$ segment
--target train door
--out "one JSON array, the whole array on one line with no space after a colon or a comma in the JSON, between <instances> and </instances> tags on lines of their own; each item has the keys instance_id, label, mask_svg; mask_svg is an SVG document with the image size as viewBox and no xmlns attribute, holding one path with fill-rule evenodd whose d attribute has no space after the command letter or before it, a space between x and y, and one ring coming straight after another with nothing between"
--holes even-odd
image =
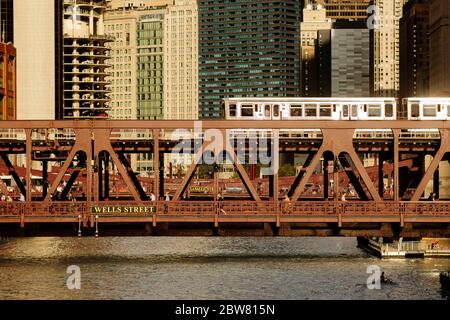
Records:
<instances>
[{"instance_id":1,"label":"train door","mask_svg":"<svg viewBox=\"0 0 450 320\"><path fill-rule=\"evenodd\" d=\"M358 120L358 109L359 105L354 104L350 106L350 120Z\"/></svg>"},{"instance_id":2,"label":"train door","mask_svg":"<svg viewBox=\"0 0 450 320\"><path fill-rule=\"evenodd\" d=\"M272 113L271 109L271 105L267 104L265 105L264 106L264 120L271 120L271 113Z\"/></svg>"},{"instance_id":3,"label":"train door","mask_svg":"<svg viewBox=\"0 0 450 320\"><path fill-rule=\"evenodd\" d=\"M272 120L280 120L281 118L281 114L280 105L276 104L272 105Z\"/></svg>"},{"instance_id":4,"label":"train door","mask_svg":"<svg viewBox=\"0 0 450 320\"><path fill-rule=\"evenodd\" d=\"M350 106L346 104L342 105L341 119L344 120L349 120L350 114Z\"/></svg>"}]
</instances>

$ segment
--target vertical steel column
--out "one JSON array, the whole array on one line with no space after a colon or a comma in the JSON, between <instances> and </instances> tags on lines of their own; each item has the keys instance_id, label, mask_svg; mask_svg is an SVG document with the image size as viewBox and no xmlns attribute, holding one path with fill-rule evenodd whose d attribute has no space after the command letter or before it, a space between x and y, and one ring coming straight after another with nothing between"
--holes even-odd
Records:
<instances>
[{"instance_id":1,"label":"vertical steel column","mask_svg":"<svg viewBox=\"0 0 450 320\"><path fill-rule=\"evenodd\" d=\"M45 199L46 195L47 197L48 189L48 162L47 160L43 160L42 163L43 185L43 198Z\"/></svg>"},{"instance_id":2,"label":"vertical steel column","mask_svg":"<svg viewBox=\"0 0 450 320\"><path fill-rule=\"evenodd\" d=\"M383 198L384 194L384 176L383 169L384 159L385 161L384 153L381 152L378 156L378 191L381 198Z\"/></svg>"},{"instance_id":3,"label":"vertical steel column","mask_svg":"<svg viewBox=\"0 0 450 320\"><path fill-rule=\"evenodd\" d=\"M338 195L339 189L339 161L338 156L335 155L333 165L334 163L333 170L333 182L334 180L333 187L333 197L334 201L337 201L339 198L339 193Z\"/></svg>"},{"instance_id":4,"label":"vertical steel column","mask_svg":"<svg viewBox=\"0 0 450 320\"><path fill-rule=\"evenodd\" d=\"M271 152L273 155L273 159L274 163L271 165L275 168L275 172L273 174L272 179L273 179L272 183L273 193L272 197L276 204L278 204L279 200L279 168L280 164L279 155L280 157L279 148L279 129L275 129L277 130L273 130L273 137L271 147Z\"/></svg>"},{"instance_id":5,"label":"vertical steel column","mask_svg":"<svg viewBox=\"0 0 450 320\"><path fill-rule=\"evenodd\" d=\"M32 164L32 141L31 137L32 131L31 129L27 129L25 130L26 136L26 193L25 197L27 202L31 202L32 201L31 196L31 186Z\"/></svg>"},{"instance_id":6,"label":"vertical steel column","mask_svg":"<svg viewBox=\"0 0 450 320\"><path fill-rule=\"evenodd\" d=\"M96 202L100 201L100 196L99 192L100 190L100 183L101 185L100 178L101 178L100 173L99 166L100 168L100 154L96 154L98 155L94 155L94 159L93 160L94 164L93 177L93 187L90 188L93 189L94 193L93 194L94 201Z\"/></svg>"},{"instance_id":7,"label":"vertical steel column","mask_svg":"<svg viewBox=\"0 0 450 320\"><path fill-rule=\"evenodd\" d=\"M214 167L213 176L214 181L213 182L213 191L214 201L217 201L218 199L219 188L218 185L218 177L219 173L216 167Z\"/></svg>"},{"instance_id":8,"label":"vertical steel column","mask_svg":"<svg viewBox=\"0 0 450 320\"><path fill-rule=\"evenodd\" d=\"M439 166L438 166L434 173L433 178L433 191L435 194L437 200L439 198L440 190L439 184L440 174Z\"/></svg>"},{"instance_id":9,"label":"vertical steel column","mask_svg":"<svg viewBox=\"0 0 450 320\"><path fill-rule=\"evenodd\" d=\"M329 188L329 161L332 161L333 159L326 155L329 153L325 153L323 157L324 157L323 168L323 179L324 189L323 187L324 193L324 200L328 200L330 195Z\"/></svg>"},{"instance_id":10,"label":"vertical steel column","mask_svg":"<svg viewBox=\"0 0 450 320\"><path fill-rule=\"evenodd\" d=\"M105 170L104 177L104 196L105 198L109 198L110 196L110 178L109 169L110 161L109 156L105 156L104 161L104 166Z\"/></svg>"},{"instance_id":11,"label":"vertical steel column","mask_svg":"<svg viewBox=\"0 0 450 320\"><path fill-rule=\"evenodd\" d=\"M393 130L394 140L394 161L393 166L394 166L393 170L394 174L393 180L394 184L393 197L395 202L399 201L399 186L400 188L399 179L399 164L400 160L399 147L399 135L400 131L399 129L395 129Z\"/></svg>"},{"instance_id":12,"label":"vertical steel column","mask_svg":"<svg viewBox=\"0 0 450 320\"><path fill-rule=\"evenodd\" d=\"M164 152L163 152L160 157L159 160L159 188L160 196L163 197L165 196L165 179Z\"/></svg>"},{"instance_id":13,"label":"vertical steel column","mask_svg":"<svg viewBox=\"0 0 450 320\"><path fill-rule=\"evenodd\" d=\"M97 181L98 187L98 194L96 194L96 201L102 201L104 200L103 187L103 154L99 154L98 157L97 165L98 175L97 174L98 183Z\"/></svg>"},{"instance_id":14,"label":"vertical steel column","mask_svg":"<svg viewBox=\"0 0 450 320\"><path fill-rule=\"evenodd\" d=\"M165 196L160 192L160 157L159 142L159 138L160 130L158 129L154 129L153 132L153 165L154 173L153 171L154 176L153 187L153 192L155 196L158 201L160 200L161 196Z\"/></svg>"},{"instance_id":15,"label":"vertical steel column","mask_svg":"<svg viewBox=\"0 0 450 320\"><path fill-rule=\"evenodd\" d=\"M93 144L92 140L93 130L91 129L81 129L80 131L84 133L83 136L85 136L85 135L90 137L90 141L89 145L91 145L91 147L86 149L86 178L87 184L86 188L87 206L87 210L89 211L91 206L92 196L93 169L92 167L93 155Z\"/></svg>"}]
</instances>

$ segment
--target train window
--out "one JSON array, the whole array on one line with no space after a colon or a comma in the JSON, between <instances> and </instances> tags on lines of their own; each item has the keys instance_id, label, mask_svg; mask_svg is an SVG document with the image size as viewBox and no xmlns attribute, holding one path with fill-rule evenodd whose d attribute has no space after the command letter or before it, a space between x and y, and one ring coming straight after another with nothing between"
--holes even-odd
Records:
<instances>
[{"instance_id":1,"label":"train window","mask_svg":"<svg viewBox=\"0 0 450 320\"><path fill-rule=\"evenodd\" d=\"M241 108L241 116L244 117L253 117L253 105L242 105Z\"/></svg>"},{"instance_id":2,"label":"train window","mask_svg":"<svg viewBox=\"0 0 450 320\"><path fill-rule=\"evenodd\" d=\"M368 116L371 117L381 117L381 106L379 105L369 105L368 108Z\"/></svg>"},{"instance_id":3,"label":"train window","mask_svg":"<svg viewBox=\"0 0 450 320\"><path fill-rule=\"evenodd\" d=\"M349 106L347 105L343 105L343 117L348 117L349 115Z\"/></svg>"},{"instance_id":4,"label":"train window","mask_svg":"<svg viewBox=\"0 0 450 320\"><path fill-rule=\"evenodd\" d=\"M335 103L333 106L333 112L335 113L337 110L337 106Z\"/></svg>"},{"instance_id":5,"label":"train window","mask_svg":"<svg viewBox=\"0 0 450 320\"><path fill-rule=\"evenodd\" d=\"M393 117L394 115L394 109L393 104L386 104L385 107L385 116L388 117Z\"/></svg>"},{"instance_id":6,"label":"train window","mask_svg":"<svg viewBox=\"0 0 450 320\"><path fill-rule=\"evenodd\" d=\"M436 106L435 104L423 105L423 116L432 117L437 115L437 111Z\"/></svg>"},{"instance_id":7,"label":"train window","mask_svg":"<svg viewBox=\"0 0 450 320\"><path fill-rule=\"evenodd\" d=\"M363 106L364 113L367 113L368 111L368 107L366 104L364 105Z\"/></svg>"},{"instance_id":8,"label":"train window","mask_svg":"<svg viewBox=\"0 0 450 320\"><path fill-rule=\"evenodd\" d=\"M441 112L441 104L438 104L437 107L438 114L439 113Z\"/></svg>"},{"instance_id":9,"label":"train window","mask_svg":"<svg viewBox=\"0 0 450 320\"><path fill-rule=\"evenodd\" d=\"M302 105L291 105L290 108L290 113L291 117L301 117L303 116L303 112Z\"/></svg>"},{"instance_id":10,"label":"train window","mask_svg":"<svg viewBox=\"0 0 450 320\"><path fill-rule=\"evenodd\" d=\"M320 105L320 111L319 113L320 117L331 117L332 113L332 106L330 105Z\"/></svg>"},{"instance_id":11,"label":"train window","mask_svg":"<svg viewBox=\"0 0 450 320\"><path fill-rule=\"evenodd\" d=\"M445 106L447 107L447 116L450 117L450 105Z\"/></svg>"},{"instance_id":12,"label":"train window","mask_svg":"<svg viewBox=\"0 0 450 320\"><path fill-rule=\"evenodd\" d=\"M229 107L229 116L232 117L236 117L236 113L237 107L236 109L236 104L230 104Z\"/></svg>"},{"instance_id":13,"label":"train window","mask_svg":"<svg viewBox=\"0 0 450 320\"><path fill-rule=\"evenodd\" d=\"M353 117L357 117L358 115L358 105L352 105L351 108L351 116Z\"/></svg>"},{"instance_id":14,"label":"train window","mask_svg":"<svg viewBox=\"0 0 450 320\"><path fill-rule=\"evenodd\" d=\"M309 104L305 105L305 116L308 117L317 117L317 107L318 106Z\"/></svg>"},{"instance_id":15,"label":"train window","mask_svg":"<svg viewBox=\"0 0 450 320\"><path fill-rule=\"evenodd\" d=\"M419 104L412 104L411 107L411 117L417 118L420 117L420 108Z\"/></svg>"},{"instance_id":16,"label":"train window","mask_svg":"<svg viewBox=\"0 0 450 320\"><path fill-rule=\"evenodd\" d=\"M265 117L269 117L271 116L270 113L270 105L265 105Z\"/></svg>"},{"instance_id":17,"label":"train window","mask_svg":"<svg viewBox=\"0 0 450 320\"><path fill-rule=\"evenodd\" d=\"M254 105L255 113L258 113L259 109L259 107L256 103L255 107Z\"/></svg>"},{"instance_id":18,"label":"train window","mask_svg":"<svg viewBox=\"0 0 450 320\"><path fill-rule=\"evenodd\" d=\"M280 110L279 105L273 105L273 116L275 117L279 117L280 114L279 110L279 108Z\"/></svg>"}]
</instances>

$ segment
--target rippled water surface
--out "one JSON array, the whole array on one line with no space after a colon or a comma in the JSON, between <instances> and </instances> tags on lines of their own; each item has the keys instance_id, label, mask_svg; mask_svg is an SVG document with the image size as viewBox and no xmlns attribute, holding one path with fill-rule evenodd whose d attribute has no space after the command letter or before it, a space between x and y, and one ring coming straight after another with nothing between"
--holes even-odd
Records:
<instances>
[{"instance_id":1,"label":"rippled water surface","mask_svg":"<svg viewBox=\"0 0 450 320\"><path fill-rule=\"evenodd\" d=\"M439 272L450 270L450 259L410 259L380 260L370 256L356 246L356 239L350 238L102 238L98 239L56 238L5 239L0 242L0 299L312 299L444 299L445 295L440 289ZM368 276L367 269L371 265L378 265L397 285L384 285L380 290L368 290L366 284ZM67 267L75 264L81 268L81 291L67 290Z\"/></svg>"}]
</instances>

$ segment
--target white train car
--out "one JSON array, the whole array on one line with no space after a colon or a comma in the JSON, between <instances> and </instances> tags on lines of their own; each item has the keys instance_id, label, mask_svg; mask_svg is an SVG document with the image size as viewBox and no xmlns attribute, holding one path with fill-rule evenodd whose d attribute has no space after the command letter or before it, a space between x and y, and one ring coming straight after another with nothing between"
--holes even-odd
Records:
<instances>
[{"instance_id":1,"label":"white train car","mask_svg":"<svg viewBox=\"0 0 450 320\"><path fill-rule=\"evenodd\" d=\"M450 98L422 98L418 97L416 98L407 98L403 99L403 107L406 108L408 120L450 120Z\"/></svg>"},{"instance_id":2,"label":"white train car","mask_svg":"<svg viewBox=\"0 0 450 320\"><path fill-rule=\"evenodd\" d=\"M225 120L395 120L397 117L397 103L395 98L228 98L223 100L225 116Z\"/></svg>"}]
</instances>

